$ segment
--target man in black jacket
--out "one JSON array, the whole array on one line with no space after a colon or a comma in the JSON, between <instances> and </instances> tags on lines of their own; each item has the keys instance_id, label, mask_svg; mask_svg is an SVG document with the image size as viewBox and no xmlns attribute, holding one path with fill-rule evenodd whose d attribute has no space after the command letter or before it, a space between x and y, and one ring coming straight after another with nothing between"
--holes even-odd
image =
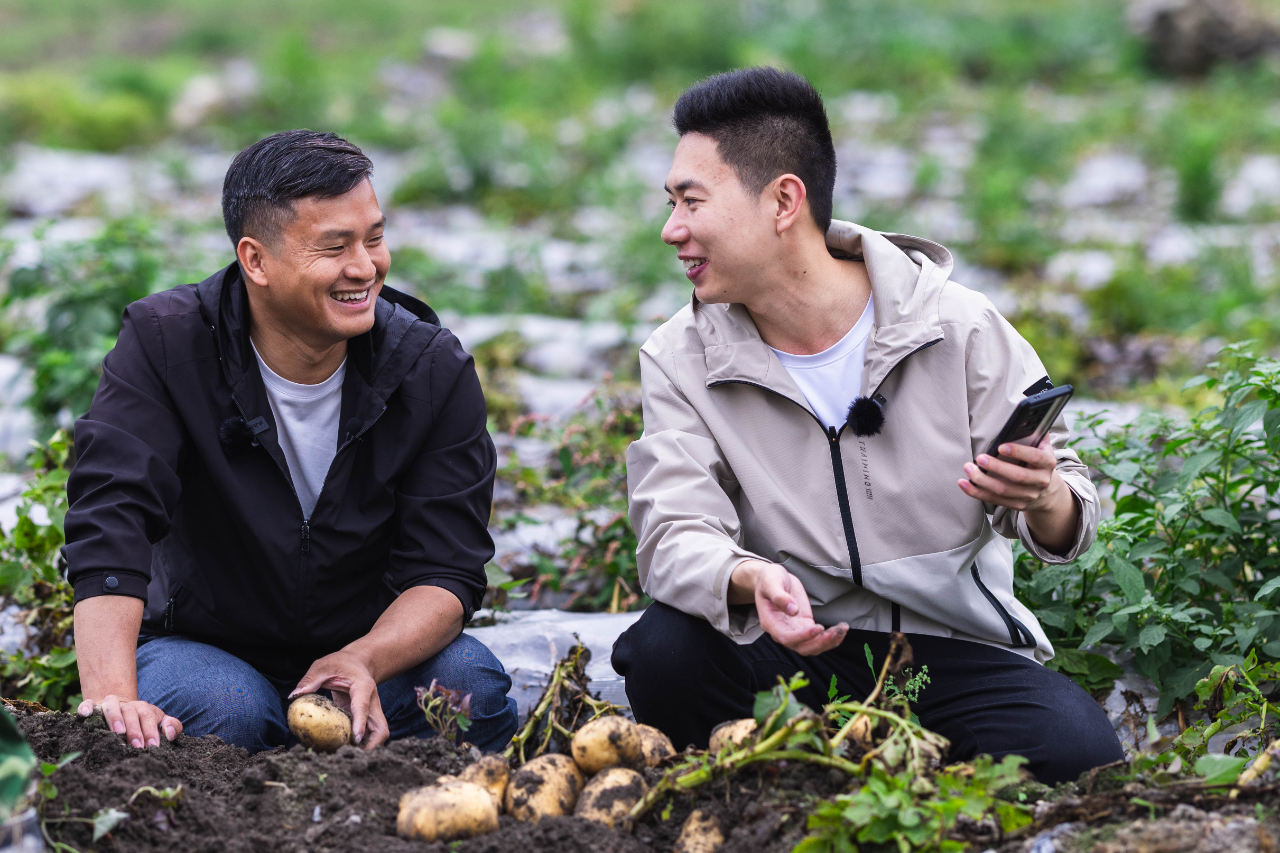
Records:
<instances>
[{"instance_id":1,"label":"man in black jacket","mask_svg":"<svg viewBox=\"0 0 1280 853\"><path fill-rule=\"evenodd\" d=\"M389 265L382 214L368 178L372 164L355 146L331 134L294 130L264 139L238 154L227 173L221 203L238 262L200 283L161 292L129 305L89 412L75 424L77 458L70 478L65 553L75 594L75 636L86 715L97 711L135 747L158 745L161 736L214 734L254 751L287 742L286 698L324 689L352 713L355 739L371 749L389 738L429 734L413 688L431 683L472 694L469 740L490 751L503 747L517 726L509 678L487 647L460 632L486 591L485 565L495 552L487 530L496 460L474 363L427 305L383 285Z\"/></svg>"}]
</instances>

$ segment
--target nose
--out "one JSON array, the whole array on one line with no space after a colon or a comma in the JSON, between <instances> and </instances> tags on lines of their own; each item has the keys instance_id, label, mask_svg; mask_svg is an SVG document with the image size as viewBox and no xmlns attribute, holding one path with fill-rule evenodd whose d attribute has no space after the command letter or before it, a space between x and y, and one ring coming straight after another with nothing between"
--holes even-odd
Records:
<instances>
[{"instance_id":1,"label":"nose","mask_svg":"<svg viewBox=\"0 0 1280 853\"><path fill-rule=\"evenodd\" d=\"M661 232L661 238L666 244L674 246L687 242L691 237L687 226L684 222L678 205L671 213Z\"/></svg>"},{"instance_id":2,"label":"nose","mask_svg":"<svg viewBox=\"0 0 1280 853\"><path fill-rule=\"evenodd\" d=\"M358 243L354 255L344 272L348 278L355 281L366 282L372 281L377 276L377 268L367 248L363 243Z\"/></svg>"}]
</instances>

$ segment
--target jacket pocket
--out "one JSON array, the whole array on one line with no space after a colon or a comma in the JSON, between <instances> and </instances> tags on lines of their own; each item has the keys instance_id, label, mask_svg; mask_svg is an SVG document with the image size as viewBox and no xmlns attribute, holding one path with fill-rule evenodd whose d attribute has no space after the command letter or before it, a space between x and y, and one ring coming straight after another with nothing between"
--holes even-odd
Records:
<instances>
[{"instance_id":1,"label":"jacket pocket","mask_svg":"<svg viewBox=\"0 0 1280 853\"><path fill-rule=\"evenodd\" d=\"M1030 631L1003 606L995 595L982 581L976 561L971 567L971 574L975 583L984 596L997 612L1009 632L1010 644L1014 647L1032 647L1036 645L1036 641Z\"/></svg>"}]
</instances>

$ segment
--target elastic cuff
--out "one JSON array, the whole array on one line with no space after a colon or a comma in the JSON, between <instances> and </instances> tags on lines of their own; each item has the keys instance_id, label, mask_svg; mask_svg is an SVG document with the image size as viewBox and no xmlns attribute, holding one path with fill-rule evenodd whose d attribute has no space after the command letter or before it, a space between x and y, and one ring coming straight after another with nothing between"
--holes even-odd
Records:
<instances>
[{"instance_id":1,"label":"elastic cuff","mask_svg":"<svg viewBox=\"0 0 1280 853\"><path fill-rule=\"evenodd\" d=\"M150 579L137 573L124 571L113 571L111 572L97 572L78 576L73 586L74 592L74 602L103 595L122 595L138 598L145 603L148 599L147 591Z\"/></svg>"},{"instance_id":2,"label":"elastic cuff","mask_svg":"<svg viewBox=\"0 0 1280 853\"><path fill-rule=\"evenodd\" d=\"M462 605L464 610L463 622L464 626L469 622L476 608L473 604L474 598L472 589L467 585L448 578L429 578L413 584L411 586L434 586L442 588L454 594Z\"/></svg>"}]
</instances>

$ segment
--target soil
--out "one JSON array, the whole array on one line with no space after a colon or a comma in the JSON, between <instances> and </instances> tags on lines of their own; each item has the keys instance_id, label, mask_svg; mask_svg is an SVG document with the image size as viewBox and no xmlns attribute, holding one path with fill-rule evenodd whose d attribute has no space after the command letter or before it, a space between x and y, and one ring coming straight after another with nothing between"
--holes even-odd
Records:
<instances>
[{"instance_id":1,"label":"soil","mask_svg":"<svg viewBox=\"0 0 1280 853\"><path fill-rule=\"evenodd\" d=\"M458 772L479 758L478 751L437 739L396 741L369 753L347 745L334 754L311 753L300 746L251 755L214 737L186 737L145 750L131 749L98 718L83 719L64 713L14 709L18 725L41 761L53 763L73 751L81 754L49 777L57 791L41 808L50 837L79 851L159 851L255 853L307 851L413 853L669 853L688 815L697 808L716 816L724 830L726 853L789 853L806 834L806 817L814 802L846 790L850 779L842 773L795 761L761 765L658 804L628 832L574 817L547 818L534 825L502 816L497 832L450 844L429 844L397 837L395 827L399 799L405 792ZM970 825L964 835L972 850L1018 853L1275 853L1280 850L1279 786L1266 784L1231 797L1193 785L1151 789L1101 777L1080 784L1050 788L1030 782L1005 795L1034 805L1035 823L1013 838L999 839L991 826ZM94 815L113 807L129 817L98 842L92 841ZM643 771L650 786L661 778L661 769ZM182 786L176 802L165 790Z\"/></svg>"},{"instance_id":2,"label":"soil","mask_svg":"<svg viewBox=\"0 0 1280 853\"><path fill-rule=\"evenodd\" d=\"M446 774L455 774L480 757L478 752L438 738L396 741L371 752L347 746L332 754L316 754L299 746L251 755L214 737L186 737L144 750L130 748L97 717L85 719L63 713L14 710L18 725L41 761L51 763L74 751L82 754L49 777L58 792L41 807L51 837L80 851L161 851L251 853L318 851L377 851L381 853L499 853L549 851L560 853L665 853L670 850L686 817L695 807L710 810L723 822L727 850L746 853L787 853L804 835L806 807L816 798L830 797L847 786L847 777L804 765L766 767L673 799L668 808L654 809L630 833L574 817L555 817L530 825L503 815L497 832L451 844L428 844L395 836L400 795ZM107 807L122 810L130 817L98 842L92 841L94 815ZM178 802L167 806L161 797L181 784ZM647 770L648 783L657 782L661 771Z\"/></svg>"}]
</instances>

